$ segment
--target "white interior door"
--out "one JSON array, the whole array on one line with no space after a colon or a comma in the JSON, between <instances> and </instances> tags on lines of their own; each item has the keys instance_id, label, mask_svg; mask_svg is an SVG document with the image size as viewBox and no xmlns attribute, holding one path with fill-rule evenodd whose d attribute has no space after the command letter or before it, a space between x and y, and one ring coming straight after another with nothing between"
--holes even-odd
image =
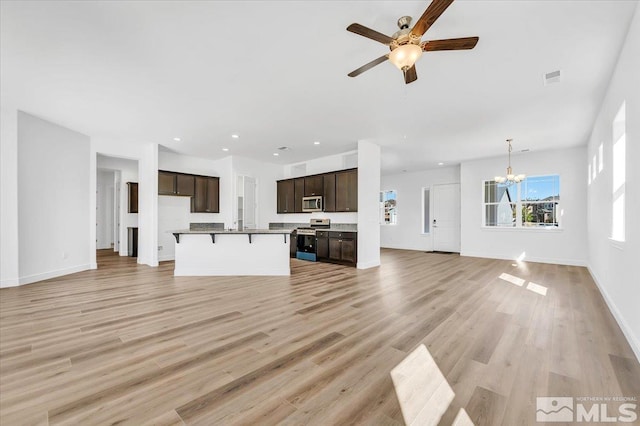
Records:
<instances>
[{"instance_id":1,"label":"white interior door","mask_svg":"<svg viewBox=\"0 0 640 426\"><path fill-rule=\"evenodd\" d=\"M460 252L460 184L433 185L433 215L432 224L433 246L433 251L454 252Z\"/></svg>"},{"instance_id":2,"label":"white interior door","mask_svg":"<svg viewBox=\"0 0 640 426\"><path fill-rule=\"evenodd\" d=\"M257 208L256 196L257 187L255 178L247 176L238 176L236 184L237 202L237 225L238 229L253 229L257 228L256 210Z\"/></svg>"}]
</instances>

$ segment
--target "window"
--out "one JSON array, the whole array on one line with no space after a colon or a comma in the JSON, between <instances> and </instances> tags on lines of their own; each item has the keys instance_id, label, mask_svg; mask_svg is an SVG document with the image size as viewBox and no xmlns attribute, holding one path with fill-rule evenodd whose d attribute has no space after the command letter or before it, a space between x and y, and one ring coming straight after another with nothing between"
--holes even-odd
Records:
<instances>
[{"instance_id":1,"label":"window","mask_svg":"<svg viewBox=\"0 0 640 426\"><path fill-rule=\"evenodd\" d=\"M484 226L491 226L512 227L516 225L516 212L517 186L513 185L509 186L492 181L484 181Z\"/></svg>"},{"instance_id":2,"label":"window","mask_svg":"<svg viewBox=\"0 0 640 426\"><path fill-rule=\"evenodd\" d=\"M612 225L611 238L616 241L625 242L625 201L626 179L626 120L625 103L623 103L614 120L613 125L613 172L612 205Z\"/></svg>"},{"instance_id":3,"label":"window","mask_svg":"<svg viewBox=\"0 0 640 426\"><path fill-rule=\"evenodd\" d=\"M557 227L559 224L558 216L559 194L559 175L531 177L524 180L521 185L522 225L526 227L537 226L553 226Z\"/></svg>"},{"instance_id":4,"label":"window","mask_svg":"<svg viewBox=\"0 0 640 426\"><path fill-rule=\"evenodd\" d=\"M518 184L507 185L498 183L492 180L484 182L483 222L484 226L493 227L542 228L559 227L559 204L560 200L559 175L527 177L524 181Z\"/></svg>"},{"instance_id":5,"label":"window","mask_svg":"<svg viewBox=\"0 0 640 426\"><path fill-rule=\"evenodd\" d=\"M423 188L423 225L422 234L426 234L430 233L430 189L428 188Z\"/></svg>"},{"instance_id":6,"label":"window","mask_svg":"<svg viewBox=\"0 0 640 426\"><path fill-rule=\"evenodd\" d=\"M390 190L388 191L380 191L380 206L381 224L394 225L398 222L397 221L396 190Z\"/></svg>"}]
</instances>

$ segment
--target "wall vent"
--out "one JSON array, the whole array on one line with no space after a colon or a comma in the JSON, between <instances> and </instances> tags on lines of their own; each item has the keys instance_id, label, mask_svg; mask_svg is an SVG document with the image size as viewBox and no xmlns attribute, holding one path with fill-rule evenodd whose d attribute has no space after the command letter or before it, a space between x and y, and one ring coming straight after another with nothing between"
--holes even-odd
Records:
<instances>
[{"instance_id":1,"label":"wall vent","mask_svg":"<svg viewBox=\"0 0 640 426\"><path fill-rule=\"evenodd\" d=\"M547 86L547 85L560 82L561 74L561 70L557 70L547 73L546 72L543 76L544 85Z\"/></svg>"}]
</instances>

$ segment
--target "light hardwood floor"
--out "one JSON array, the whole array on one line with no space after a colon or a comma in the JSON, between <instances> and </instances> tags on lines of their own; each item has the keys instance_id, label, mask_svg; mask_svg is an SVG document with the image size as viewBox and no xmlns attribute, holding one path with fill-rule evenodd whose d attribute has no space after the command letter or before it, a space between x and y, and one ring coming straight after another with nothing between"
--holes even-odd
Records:
<instances>
[{"instance_id":1,"label":"light hardwood floor","mask_svg":"<svg viewBox=\"0 0 640 426\"><path fill-rule=\"evenodd\" d=\"M508 425L535 424L536 396L640 396L640 366L585 268L473 258L400 250L382 250L382 267L362 271L342 266L293 260L291 277L172 277L173 262L163 262L158 269L137 265L133 259L115 256L109 251L98 252L99 269L25 286L0 290L0 425L43 424L204 424L403 424L390 373L391 369L420 343L425 344L456 395L441 424L449 424L462 406L476 425ZM526 289L529 281L548 288L545 296ZM515 280L526 280L521 287L499 277Z\"/></svg>"}]
</instances>

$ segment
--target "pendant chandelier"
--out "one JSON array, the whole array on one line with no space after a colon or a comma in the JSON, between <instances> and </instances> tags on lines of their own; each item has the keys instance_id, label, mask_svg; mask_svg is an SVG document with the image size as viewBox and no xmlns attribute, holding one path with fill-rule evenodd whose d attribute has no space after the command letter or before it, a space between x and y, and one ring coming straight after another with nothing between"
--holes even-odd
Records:
<instances>
[{"instance_id":1,"label":"pendant chandelier","mask_svg":"<svg viewBox=\"0 0 640 426\"><path fill-rule=\"evenodd\" d=\"M508 147L508 164L506 176L495 176L494 180L498 183L509 185L523 181L526 177L525 173L516 175L514 174L510 163L512 147L512 139L507 139Z\"/></svg>"}]
</instances>

